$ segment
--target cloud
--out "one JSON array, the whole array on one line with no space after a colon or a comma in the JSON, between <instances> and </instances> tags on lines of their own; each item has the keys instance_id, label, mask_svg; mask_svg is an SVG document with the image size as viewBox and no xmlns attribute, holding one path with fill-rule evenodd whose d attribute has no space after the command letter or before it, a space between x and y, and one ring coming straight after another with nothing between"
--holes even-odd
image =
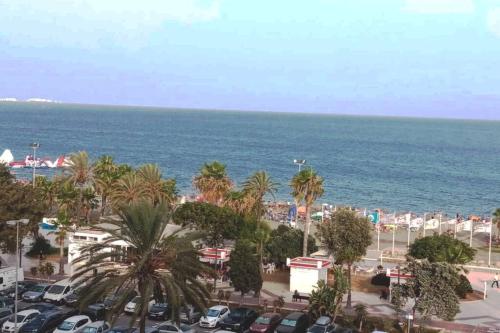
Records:
<instances>
[{"instance_id":1,"label":"cloud","mask_svg":"<svg viewBox=\"0 0 500 333\"><path fill-rule=\"evenodd\" d=\"M499 7L489 11L487 15L487 25L489 29L492 33L498 37L500 37L500 7Z\"/></svg>"},{"instance_id":2,"label":"cloud","mask_svg":"<svg viewBox=\"0 0 500 333\"><path fill-rule=\"evenodd\" d=\"M470 13L475 10L474 0L405 0L404 10L409 12L423 14L457 14Z\"/></svg>"},{"instance_id":3,"label":"cloud","mask_svg":"<svg viewBox=\"0 0 500 333\"><path fill-rule=\"evenodd\" d=\"M0 0L0 36L14 44L31 43L43 45L50 44L91 47L96 44L109 43L119 44L130 41L140 43L153 32L169 22L175 22L183 24L194 24L216 20L220 15L221 0L71 0Z\"/></svg>"}]
</instances>

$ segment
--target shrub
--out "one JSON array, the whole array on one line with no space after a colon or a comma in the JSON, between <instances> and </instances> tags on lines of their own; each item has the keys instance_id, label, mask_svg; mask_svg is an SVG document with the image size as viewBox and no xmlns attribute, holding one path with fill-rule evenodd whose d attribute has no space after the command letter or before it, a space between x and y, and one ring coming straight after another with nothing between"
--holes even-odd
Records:
<instances>
[{"instance_id":1,"label":"shrub","mask_svg":"<svg viewBox=\"0 0 500 333\"><path fill-rule=\"evenodd\" d=\"M455 290L456 293L458 297L463 298L465 298L468 293L472 293L473 291L472 287L469 280L468 279L465 275L460 275L460 281Z\"/></svg>"},{"instance_id":2,"label":"shrub","mask_svg":"<svg viewBox=\"0 0 500 333\"><path fill-rule=\"evenodd\" d=\"M390 277L387 276L385 272L377 274L373 278L372 276L371 283L372 285L379 286L389 287L390 285Z\"/></svg>"},{"instance_id":3,"label":"shrub","mask_svg":"<svg viewBox=\"0 0 500 333\"><path fill-rule=\"evenodd\" d=\"M37 236L31 246L31 249L25 254L29 257L36 257L40 255L41 252L44 255L52 254L53 250L53 249L49 242L42 236Z\"/></svg>"}]
</instances>

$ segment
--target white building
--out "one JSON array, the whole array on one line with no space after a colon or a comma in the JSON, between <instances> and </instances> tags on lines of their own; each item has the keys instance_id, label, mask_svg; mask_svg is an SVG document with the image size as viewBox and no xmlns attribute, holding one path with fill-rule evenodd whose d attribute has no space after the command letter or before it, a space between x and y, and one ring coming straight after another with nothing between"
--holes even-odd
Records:
<instances>
[{"instance_id":1,"label":"white building","mask_svg":"<svg viewBox=\"0 0 500 333\"><path fill-rule=\"evenodd\" d=\"M322 280L327 281L328 275L328 270L331 266L331 261L323 258L301 257L293 258L287 263L290 268L290 291L297 291L300 293L310 294L319 281Z\"/></svg>"}]
</instances>

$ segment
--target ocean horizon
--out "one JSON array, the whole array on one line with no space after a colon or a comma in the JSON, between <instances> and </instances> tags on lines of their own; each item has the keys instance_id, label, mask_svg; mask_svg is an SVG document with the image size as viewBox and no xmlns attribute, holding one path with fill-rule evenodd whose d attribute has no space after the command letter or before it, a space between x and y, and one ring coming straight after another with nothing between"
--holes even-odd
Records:
<instances>
[{"instance_id":1,"label":"ocean horizon","mask_svg":"<svg viewBox=\"0 0 500 333\"><path fill-rule=\"evenodd\" d=\"M10 148L16 160L24 159L30 152L29 144L34 141L41 143L37 156L54 158L85 149L93 159L105 154L113 156L118 163L127 163L136 166L146 163L158 163L165 177L176 178L180 194L193 194L191 179L204 162L218 160L226 164L230 176L239 183L256 170L266 170L280 185L277 200L292 201L288 182L298 170L292 159L305 159L325 180L325 196L317 201L334 205L350 205L369 209L382 208L389 210L418 212L431 211L444 211L450 214L488 214L500 205L500 176L498 164L500 153L500 121L482 120L351 115L323 113L209 110L129 106L41 103L1 102L0 107L0 152Z\"/></svg>"}]
</instances>

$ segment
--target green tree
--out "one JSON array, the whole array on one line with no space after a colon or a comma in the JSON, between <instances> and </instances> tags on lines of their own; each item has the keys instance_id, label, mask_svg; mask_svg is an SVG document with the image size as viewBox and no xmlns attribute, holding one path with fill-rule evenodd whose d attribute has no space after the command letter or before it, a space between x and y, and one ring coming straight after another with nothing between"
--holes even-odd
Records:
<instances>
[{"instance_id":1,"label":"green tree","mask_svg":"<svg viewBox=\"0 0 500 333\"><path fill-rule=\"evenodd\" d=\"M237 213L241 215L250 215L251 212L255 204L254 202L254 198L242 191L231 191L226 194L223 202L223 206L233 210Z\"/></svg>"},{"instance_id":2,"label":"green tree","mask_svg":"<svg viewBox=\"0 0 500 333\"><path fill-rule=\"evenodd\" d=\"M330 219L317 226L317 235L323 245L335 259L339 263L346 264L348 268L348 285L347 308L351 308L351 284L351 268L354 262L359 261L366 253L368 246L372 243L371 232L372 226L368 219L364 217L357 216L355 212L348 209L340 209L335 212Z\"/></svg>"},{"instance_id":3,"label":"green tree","mask_svg":"<svg viewBox=\"0 0 500 333\"><path fill-rule=\"evenodd\" d=\"M343 272L341 267L334 267L333 272L334 278L334 282L332 286L329 286L324 280L320 280L311 293L309 300L309 313L315 318L322 316L330 316L335 320L341 306L343 297L347 290L347 280Z\"/></svg>"},{"instance_id":4,"label":"green tree","mask_svg":"<svg viewBox=\"0 0 500 333\"><path fill-rule=\"evenodd\" d=\"M145 195L141 180L138 177L135 172L129 172L123 176L114 184L110 195L112 203L114 209L117 210L123 205L137 204L140 201L145 199Z\"/></svg>"},{"instance_id":5,"label":"green tree","mask_svg":"<svg viewBox=\"0 0 500 333\"><path fill-rule=\"evenodd\" d=\"M57 228L55 231L51 231L50 234L54 234L56 236L55 240L59 243L59 247L60 251L59 256L60 256L59 261L59 273L57 274L64 275L64 262L65 264L64 255L64 250L65 240L69 233L73 230L70 218L66 211L62 210L57 214L57 221L55 224Z\"/></svg>"},{"instance_id":6,"label":"green tree","mask_svg":"<svg viewBox=\"0 0 500 333\"><path fill-rule=\"evenodd\" d=\"M298 203L303 199L306 209L305 213L306 217L306 220L304 228L303 250L302 256L308 256L308 245L307 245L309 237L311 220L311 208L316 200L322 196L324 192L323 183L323 178L319 176L316 172L310 168L301 171L294 176L291 181L290 186L292 189L292 194Z\"/></svg>"},{"instance_id":7,"label":"green tree","mask_svg":"<svg viewBox=\"0 0 500 333\"><path fill-rule=\"evenodd\" d=\"M65 170L68 176L68 181L74 185L77 190L78 194L78 200L75 217L79 223L82 216L83 196L83 191L85 188L92 187L94 178L94 171L92 163L90 161L88 154L84 151L79 151L81 152L74 153L70 155L68 166Z\"/></svg>"},{"instance_id":8,"label":"green tree","mask_svg":"<svg viewBox=\"0 0 500 333\"><path fill-rule=\"evenodd\" d=\"M170 179L166 180L162 179L162 175L158 165L152 164L147 164L140 167L137 171L137 175L142 184L144 194L151 200L153 204L166 203L172 206L175 202L176 198L175 179Z\"/></svg>"},{"instance_id":9,"label":"green tree","mask_svg":"<svg viewBox=\"0 0 500 333\"><path fill-rule=\"evenodd\" d=\"M453 265L443 262L436 262L432 263L426 260L417 261L413 259L409 259L407 267L401 272L411 275L413 278L406 279L404 283L400 284L394 283L392 287L392 297L391 301L397 310L402 311L409 304L413 304L413 311L419 312L423 319L428 319L434 316L446 320L453 320L456 315L460 311L459 306L459 299L455 291L460 282L460 277L458 271Z\"/></svg>"},{"instance_id":10,"label":"green tree","mask_svg":"<svg viewBox=\"0 0 500 333\"><path fill-rule=\"evenodd\" d=\"M243 187L243 193L252 198L254 203L253 212L259 222L264 212L264 198L267 194L274 198L277 190L277 185L265 171L258 171L251 176L244 182Z\"/></svg>"},{"instance_id":11,"label":"green tree","mask_svg":"<svg viewBox=\"0 0 500 333\"><path fill-rule=\"evenodd\" d=\"M492 222L496 224L498 230L499 229L500 231L500 208L497 208L493 213L493 217Z\"/></svg>"},{"instance_id":12,"label":"green tree","mask_svg":"<svg viewBox=\"0 0 500 333\"><path fill-rule=\"evenodd\" d=\"M356 320L358 321L359 325L359 331L362 332L363 324L367 316L368 316L367 307L366 305L362 303L357 303L354 308L356 315Z\"/></svg>"},{"instance_id":13,"label":"green tree","mask_svg":"<svg viewBox=\"0 0 500 333\"><path fill-rule=\"evenodd\" d=\"M195 176L193 180L193 185L200 193L207 202L217 205L220 205L233 186L233 183L227 174L225 165L217 161L214 161L210 163L205 163L201 168L198 175Z\"/></svg>"},{"instance_id":14,"label":"green tree","mask_svg":"<svg viewBox=\"0 0 500 333\"><path fill-rule=\"evenodd\" d=\"M171 214L169 208L165 205L154 206L149 202L141 202L130 206L123 207L119 212L122 222L117 224L117 228L103 230L111 235L105 242L86 246L82 249L81 254L75 261L78 267L72 279L81 283L85 283L82 292L83 297L80 305L82 309L102 296L113 292L120 291L120 297L115 307L110 310L110 315L115 317L128 301L128 297L138 290L140 301L131 319L130 325L138 318L140 333L145 333L145 326L148 309L148 303L151 296L158 302L167 302L171 308L171 318L179 322L179 310L182 305L189 304L205 309L210 295L203 284L196 277L201 274L209 271L198 259L198 254L192 245L193 238L188 235L188 239L182 239L179 232L167 233L167 227ZM129 265L118 268L111 259L116 255L108 250L112 243L117 241L124 242L134 249L132 253L128 258Z\"/></svg>"},{"instance_id":15,"label":"green tree","mask_svg":"<svg viewBox=\"0 0 500 333\"><path fill-rule=\"evenodd\" d=\"M12 183L15 178L11 173L8 167L4 164L0 163L0 185Z\"/></svg>"},{"instance_id":16,"label":"green tree","mask_svg":"<svg viewBox=\"0 0 500 333\"><path fill-rule=\"evenodd\" d=\"M410 246L408 254L412 257L418 259L426 259L432 262L445 262L456 265L458 264L463 265L473 260L477 251L465 243L446 234L439 235L435 234L433 235L418 239L412 244Z\"/></svg>"},{"instance_id":17,"label":"green tree","mask_svg":"<svg viewBox=\"0 0 500 333\"><path fill-rule=\"evenodd\" d=\"M94 185L97 194L101 196L101 207L100 212L101 216L104 214L108 205L108 200L117 181L126 173L130 172L131 168L127 165L116 165L112 157L107 155L103 155L95 162L93 167L94 173Z\"/></svg>"},{"instance_id":18,"label":"green tree","mask_svg":"<svg viewBox=\"0 0 500 333\"><path fill-rule=\"evenodd\" d=\"M240 239L236 244L234 249L231 253L230 259L228 264L230 268L229 272L229 276L236 291L240 292L242 297L249 292L254 291L257 295L260 291L263 283L260 271L260 265L258 259L253 253L251 244L248 242Z\"/></svg>"},{"instance_id":19,"label":"green tree","mask_svg":"<svg viewBox=\"0 0 500 333\"><path fill-rule=\"evenodd\" d=\"M270 260L278 264L285 264L287 258L293 258L301 256L304 234L302 230L291 228L285 225L279 225L277 229L272 230L270 234L269 241L266 246L266 250L269 256ZM316 240L309 234L308 247L308 252L311 253L317 251Z\"/></svg>"},{"instance_id":20,"label":"green tree","mask_svg":"<svg viewBox=\"0 0 500 333\"><path fill-rule=\"evenodd\" d=\"M173 216L173 220L176 224L189 227L201 231L204 235L204 239L209 246L215 248L224 244L224 239L233 239L237 238L239 229L243 223L243 218L228 208L217 206L209 203L197 202L186 202L177 209Z\"/></svg>"}]
</instances>

